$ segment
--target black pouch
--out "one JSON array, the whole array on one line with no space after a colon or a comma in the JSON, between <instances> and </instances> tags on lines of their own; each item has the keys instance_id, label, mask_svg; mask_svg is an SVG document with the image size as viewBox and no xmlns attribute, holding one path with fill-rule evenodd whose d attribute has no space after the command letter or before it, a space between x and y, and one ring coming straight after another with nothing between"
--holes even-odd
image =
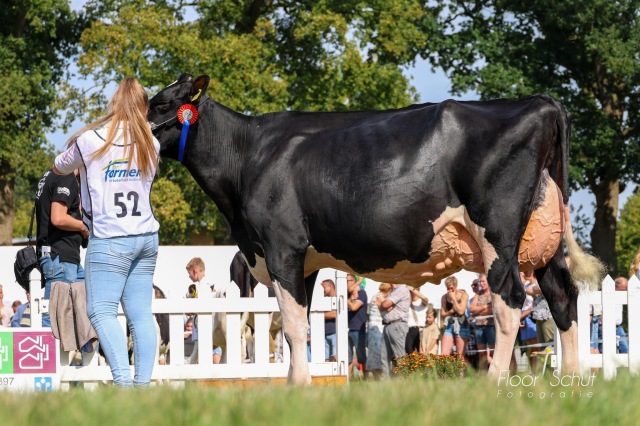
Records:
<instances>
[{"instance_id":1,"label":"black pouch","mask_svg":"<svg viewBox=\"0 0 640 426\"><path fill-rule=\"evenodd\" d=\"M17 251L14 266L14 272L16 281L25 291L29 292L29 276L33 269L38 267L38 261L34 247L29 245Z\"/></svg>"}]
</instances>

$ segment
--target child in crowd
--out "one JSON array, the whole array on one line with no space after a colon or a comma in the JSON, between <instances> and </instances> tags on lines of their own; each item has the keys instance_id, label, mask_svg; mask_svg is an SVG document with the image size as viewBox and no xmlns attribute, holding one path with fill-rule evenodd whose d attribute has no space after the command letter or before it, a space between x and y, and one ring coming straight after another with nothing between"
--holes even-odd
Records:
<instances>
[{"instance_id":1,"label":"child in crowd","mask_svg":"<svg viewBox=\"0 0 640 426\"><path fill-rule=\"evenodd\" d=\"M421 353L426 354L430 354L437 355L438 349L438 342L440 338L440 330L438 326L435 321L435 312L433 307L429 306L426 316L426 327L423 331L423 335L421 341L420 348L421 346Z\"/></svg>"},{"instance_id":2,"label":"child in crowd","mask_svg":"<svg viewBox=\"0 0 640 426\"><path fill-rule=\"evenodd\" d=\"M203 260L199 257L195 257L190 260L186 266L186 269L189 275L190 280L195 284L195 293L187 293L186 297L213 298L213 293L211 289L211 285L204 280L205 274L205 265Z\"/></svg>"}]
</instances>

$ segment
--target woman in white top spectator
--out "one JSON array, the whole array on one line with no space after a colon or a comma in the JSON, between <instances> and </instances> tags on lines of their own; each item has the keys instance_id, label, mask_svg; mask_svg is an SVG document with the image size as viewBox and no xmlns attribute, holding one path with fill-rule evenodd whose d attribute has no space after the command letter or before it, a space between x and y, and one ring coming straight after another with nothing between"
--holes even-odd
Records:
<instances>
[{"instance_id":1,"label":"woman in white top spectator","mask_svg":"<svg viewBox=\"0 0 640 426\"><path fill-rule=\"evenodd\" d=\"M124 387L149 385L158 343L151 306L153 295L153 277L158 251L158 224L151 209L150 191L159 163L159 143L152 134L147 118L148 98L142 86L134 78L126 78L119 86L110 103L107 115L81 129L70 138L67 150L55 158L54 173L71 174L77 167L80 171L83 220L91 232L85 259L85 279L88 315L111 368L115 385ZM133 340L135 375L132 380L127 354L127 338L117 319L118 306L121 302Z\"/></svg>"}]
</instances>

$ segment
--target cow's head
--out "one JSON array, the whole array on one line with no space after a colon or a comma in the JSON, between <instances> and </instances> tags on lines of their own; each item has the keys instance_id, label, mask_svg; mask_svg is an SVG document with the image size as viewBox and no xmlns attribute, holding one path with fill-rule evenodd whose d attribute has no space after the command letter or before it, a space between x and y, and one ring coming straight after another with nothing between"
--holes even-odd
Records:
<instances>
[{"instance_id":1,"label":"cow's head","mask_svg":"<svg viewBox=\"0 0 640 426\"><path fill-rule=\"evenodd\" d=\"M148 119L151 123L153 133L160 143L162 156L166 156L178 159L178 150L181 133L183 126L178 118L178 111L186 105L197 109L203 101L210 79L208 75L201 75L194 80L191 75L186 73L181 75L177 81L164 88L149 101ZM196 120L190 127L197 126Z\"/></svg>"}]
</instances>

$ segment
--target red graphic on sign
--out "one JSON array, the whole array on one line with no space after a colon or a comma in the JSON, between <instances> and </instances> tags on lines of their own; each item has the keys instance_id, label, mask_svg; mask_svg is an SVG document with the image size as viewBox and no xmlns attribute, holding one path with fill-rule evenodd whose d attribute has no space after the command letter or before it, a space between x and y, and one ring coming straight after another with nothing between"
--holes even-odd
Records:
<instances>
[{"instance_id":1,"label":"red graphic on sign","mask_svg":"<svg viewBox=\"0 0 640 426\"><path fill-rule=\"evenodd\" d=\"M57 343L52 333L48 332L15 332L13 341L14 345L14 373L56 373L56 351Z\"/></svg>"}]
</instances>

